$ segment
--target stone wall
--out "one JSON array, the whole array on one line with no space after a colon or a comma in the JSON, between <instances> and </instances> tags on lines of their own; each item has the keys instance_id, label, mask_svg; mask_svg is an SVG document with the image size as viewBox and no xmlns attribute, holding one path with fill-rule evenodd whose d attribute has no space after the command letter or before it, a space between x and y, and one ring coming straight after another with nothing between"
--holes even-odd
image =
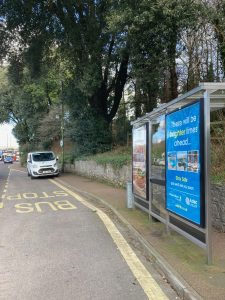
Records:
<instances>
[{"instance_id":1,"label":"stone wall","mask_svg":"<svg viewBox=\"0 0 225 300\"><path fill-rule=\"evenodd\" d=\"M65 165L65 171L72 172L88 177L97 179L102 181L103 180L109 182L118 186L126 187L126 183L131 181L132 168L130 164L130 166L124 166L120 169L115 169L109 164L105 165L107 166L99 165L93 161L77 161L73 164L69 164ZM213 227L217 229L218 231L225 232L225 185L211 184L211 200L212 204L211 208L212 218L212 223Z\"/></svg>"},{"instance_id":2,"label":"stone wall","mask_svg":"<svg viewBox=\"0 0 225 300\"><path fill-rule=\"evenodd\" d=\"M74 172L81 175L86 176L100 180L106 181L116 185L116 186L120 186L125 187L127 182L132 180L131 179L132 170L131 166L124 166L120 169L115 169L109 164L105 165L100 165L93 161L75 161L75 163L73 164L69 164L65 165L65 171Z\"/></svg>"},{"instance_id":3,"label":"stone wall","mask_svg":"<svg viewBox=\"0 0 225 300\"><path fill-rule=\"evenodd\" d=\"M213 227L222 232L225 232L225 185L212 184L211 187L211 193L212 213L212 223Z\"/></svg>"}]
</instances>

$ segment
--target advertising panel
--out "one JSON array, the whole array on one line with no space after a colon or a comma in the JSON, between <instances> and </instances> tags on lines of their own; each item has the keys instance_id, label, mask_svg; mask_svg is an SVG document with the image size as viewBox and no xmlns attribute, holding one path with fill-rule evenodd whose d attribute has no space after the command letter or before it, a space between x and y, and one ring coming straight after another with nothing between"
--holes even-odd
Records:
<instances>
[{"instance_id":1,"label":"advertising panel","mask_svg":"<svg viewBox=\"0 0 225 300\"><path fill-rule=\"evenodd\" d=\"M166 115L166 209L198 225L203 226L204 219L203 215L204 207L203 203L204 199L201 187L202 183L203 167L203 156L201 152L202 148L201 135L203 135L202 124L201 104L199 101Z\"/></svg>"},{"instance_id":2,"label":"advertising panel","mask_svg":"<svg viewBox=\"0 0 225 300\"><path fill-rule=\"evenodd\" d=\"M145 125L138 128L134 128L133 131L133 193L142 198L146 200L147 198L146 177L146 172L147 168L146 163L147 163L146 158L147 137L146 130L146 125Z\"/></svg>"},{"instance_id":3,"label":"advertising panel","mask_svg":"<svg viewBox=\"0 0 225 300\"><path fill-rule=\"evenodd\" d=\"M156 178L163 180L165 180L165 115L162 115L158 117L151 120L151 131L152 135L151 140L151 177ZM164 207L165 209L165 204Z\"/></svg>"}]
</instances>

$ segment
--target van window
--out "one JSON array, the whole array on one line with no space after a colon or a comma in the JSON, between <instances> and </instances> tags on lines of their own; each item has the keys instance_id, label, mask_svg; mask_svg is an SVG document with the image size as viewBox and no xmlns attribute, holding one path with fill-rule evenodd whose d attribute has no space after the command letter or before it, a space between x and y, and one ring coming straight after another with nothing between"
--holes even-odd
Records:
<instances>
[{"instance_id":1,"label":"van window","mask_svg":"<svg viewBox=\"0 0 225 300\"><path fill-rule=\"evenodd\" d=\"M40 161L50 161L55 159L55 157L53 153L51 152L47 153L36 153L32 155L33 159L33 161L39 162Z\"/></svg>"}]
</instances>

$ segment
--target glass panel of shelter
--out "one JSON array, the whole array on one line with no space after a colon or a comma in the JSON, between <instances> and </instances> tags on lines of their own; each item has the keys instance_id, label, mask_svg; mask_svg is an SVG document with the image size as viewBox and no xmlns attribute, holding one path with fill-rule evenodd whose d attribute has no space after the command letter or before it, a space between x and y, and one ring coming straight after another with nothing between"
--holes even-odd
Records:
<instances>
[{"instance_id":1,"label":"glass panel of shelter","mask_svg":"<svg viewBox=\"0 0 225 300\"><path fill-rule=\"evenodd\" d=\"M151 128L150 129L150 135L149 139L151 152L150 159L150 184L151 186L150 190L151 196L150 194L151 203L150 208L152 213L164 219L166 218L165 201L165 114L156 117L150 120L150 124Z\"/></svg>"}]
</instances>

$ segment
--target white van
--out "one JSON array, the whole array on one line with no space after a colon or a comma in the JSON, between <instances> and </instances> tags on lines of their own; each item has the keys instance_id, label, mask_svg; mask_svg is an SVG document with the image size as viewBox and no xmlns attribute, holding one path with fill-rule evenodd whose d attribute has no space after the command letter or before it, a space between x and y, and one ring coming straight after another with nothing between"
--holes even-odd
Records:
<instances>
[{"instance_id":1,"label":"white van","mask_svg":"<svg viewBox=\"0 0 225 300\"><path fill-rule=\"evenodd\" d=\"M39 152L32 152L28 153L27 160L27 168L28 176L31 176L31 179L36 178L34 177L49 176L58 176L59 174L59 169L55 155L52 151L43 151Z\"/></svg>"}]
</instances>

